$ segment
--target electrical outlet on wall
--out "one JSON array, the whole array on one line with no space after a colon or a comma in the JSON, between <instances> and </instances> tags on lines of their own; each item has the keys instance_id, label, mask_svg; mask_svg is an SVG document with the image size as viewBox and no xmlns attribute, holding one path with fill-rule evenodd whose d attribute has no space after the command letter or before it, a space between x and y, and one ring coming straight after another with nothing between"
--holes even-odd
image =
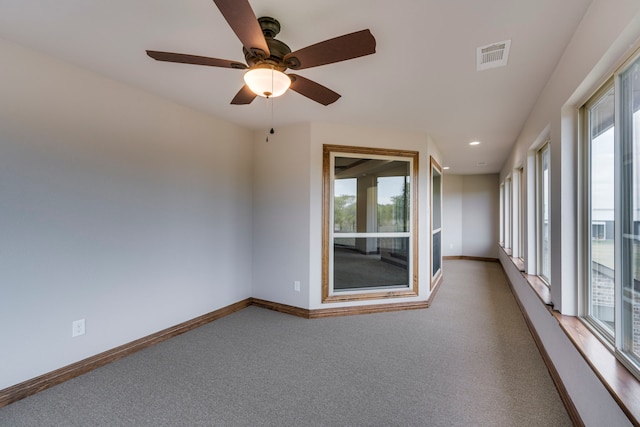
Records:
<instances>
[{"instance_id":1,"label":"electrical outlet on wall","mask_svg":"<svg viewBox=\"0 0 640 427\"><path fill-rule=\"evenodd\" d=\"M72 324L72 337L75 337L80 336L85 334L85 319L78 319L80 320L73 321Z\"/></svg>"},{"instance_id":2,"label":"electrical outlet on wall","mask_svg":"<svg viewBox=\"0 0 640 427\"><path fill-rule=\"evenodd\" d=\"M294 281L294 291L299 292L300 292L300 281Z\"/></svg>"}]
</instances>

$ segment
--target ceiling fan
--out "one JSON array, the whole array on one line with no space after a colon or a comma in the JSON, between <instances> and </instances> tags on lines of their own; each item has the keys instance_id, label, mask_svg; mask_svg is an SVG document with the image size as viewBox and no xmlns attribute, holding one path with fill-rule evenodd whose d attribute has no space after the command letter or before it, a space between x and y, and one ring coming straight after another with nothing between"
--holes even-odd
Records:
<instances>
[{"instance_id":1,"label":"ceiling fan","mask_svg":"<svg viewBox=\"0 0 640 427\"><path fill-rule=\"evenodd\" d=\"M248 0L213 0L224 17L241 42L247 65L236 61L177 53L147 50L147 54L152 58L161 61L246 70L244 78L245 84L231 101L234 105L250 104L256 96L273 97L281 95L289 88L314 101L326 106L338 100L341 95L322 85L296 74L284 74L285 69L299 70L348 60L375 53L376 41L369 29L363 30L326 40L292 52L286 44L274 38L280 32L280 24L276 19L269 17L256 18Z\"/></svg>"}]
</instances>

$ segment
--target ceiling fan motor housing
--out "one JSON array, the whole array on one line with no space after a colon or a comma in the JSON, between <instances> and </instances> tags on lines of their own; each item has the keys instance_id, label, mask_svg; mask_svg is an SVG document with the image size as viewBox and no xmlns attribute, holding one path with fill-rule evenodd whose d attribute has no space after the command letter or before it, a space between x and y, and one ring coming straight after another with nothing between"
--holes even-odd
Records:
<instances>
[{"instance_id":1,"label":"ceiling fan motor housing","mask_svg":"<svg viewBox=\"0 0 640 427\"><path fill-rule=\"evenodd\" d=\"M260 67L271 67L277 70L282 71L286 70L287 66L285 65L284 58L287 54L291 53L291 49L283 42L274 38L280 31L281 27L279 22L275 19L271 17L260 17L258 20L270 52L270 56L266 58L256 55L243 47L243 51L246 61L250 68L255 66Z\"/></svg>"}]
</instances>

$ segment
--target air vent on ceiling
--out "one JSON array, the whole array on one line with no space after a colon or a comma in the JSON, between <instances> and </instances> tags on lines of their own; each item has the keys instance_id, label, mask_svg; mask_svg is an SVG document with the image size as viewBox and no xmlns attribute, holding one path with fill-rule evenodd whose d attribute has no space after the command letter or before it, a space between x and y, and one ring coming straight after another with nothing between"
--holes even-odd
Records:
<instances>
[{"instance_id":1,"label":"air vent on ceiling","mask_svg":"<svg viewBox=\"0 0 640 427\"><path fill-rule=\"evenodd\" d=\"M504 41L477 48L477 71L481 71L487 69L499 67L507 65L511 41L509 40Z\"/></svg>"}]
</instances>

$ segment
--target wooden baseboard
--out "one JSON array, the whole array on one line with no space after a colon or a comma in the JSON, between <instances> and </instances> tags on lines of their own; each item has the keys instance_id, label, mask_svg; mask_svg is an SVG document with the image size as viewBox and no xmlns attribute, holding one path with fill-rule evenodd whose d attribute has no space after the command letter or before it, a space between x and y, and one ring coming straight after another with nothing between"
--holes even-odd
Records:
<instances>
[{"instance_id":1,"label":"wooden baseboard","mask_svg":"<svg viewBox=\"0 0 640 427\"><path fill-rule=\"evenodd\" d=\"M311 310L309 319L339 316L356 315L387 312L420 309L424 309L429 307L429 300L426 301L407 302L401 303L379 304L359 306L327 308Z\"/></svg>"},{"instance_id":2,"label":"wooden baseboard","mask_svg":"<svg viewBox=\"0 0 640 427\"><path fill-rule=\"evenodd\" d=\"M251 298L251 304L259 307L264 308L283 313L289 314L308 319L310 318L310 310L288 305L269 301L256 298Z\"/></svg>"},{"instance_id":3,"label":"wooden baseboard","mask_svg":"<svg viewBox=\"0 0 640 427\"><path fill-rule=\"evenodd\" d=\"M431 293L427 301L428 306L430 306L435 298L437 292L440 288L442 284L444 281L444 276L440 273L438 280L434 283L432 284Z\"/></svg>"},{"instance_id":4,"label":"wooden baseboard","mask_svg":"<svg viewBox=\"0 0 640 427\"><path fill-rule=\"evenodd\" d=\"M0 391L0 408L81 375L154 345L194 329L247 307L251 304L251 300L247 299L182 323L115 348L34 378L7 388Z\"/></svg>"},{"instance_id":5,"label":"wooden baseboard","mask_svg":"<svg viewBox=\"0 0 640 427\"><path fill-rule=\"evenodd\" d=\"M288 314L294 315L308 319L312 319L339 316L355 315L407 310L420 309L429 308L430 300L424 301L384 304L379 304L359 306L341 307L337 307L309 310L274 302L252 298L252 305Z\"/></svg>"}]
</instances>

